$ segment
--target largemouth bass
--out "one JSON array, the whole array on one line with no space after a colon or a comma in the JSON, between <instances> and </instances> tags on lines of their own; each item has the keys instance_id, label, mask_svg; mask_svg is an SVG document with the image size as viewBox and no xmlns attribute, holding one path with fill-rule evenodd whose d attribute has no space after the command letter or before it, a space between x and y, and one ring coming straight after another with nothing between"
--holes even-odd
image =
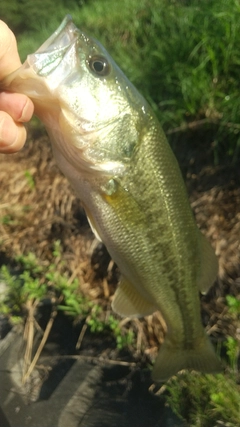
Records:
<instances>
[{"instance_id":1,"label":"largemouth bass","mask_svg":"<svg viewBox=\"0 0 240 427\"><path fill-rule=\"evenodd\" d=\"M122 276L112 304L113 310L121 316L144 316L159 310L167 324L167 335L156 359L152 378L157 381L166 380L183 368L198 370L207 374L220 371L220 363L202 325L200 311L199 292L208 290L217 275L218 264L212 248L196 226L178 164L161 128L150 106L124 75L101 44L78 29L68 15L57 30L35 53L28 56L24 64L1 82L1 89L28 95L34 103L36 115L42 120L49 134L55 158L60 168L69 180L82 202L95 235L105 244L110 254L119 267Z\"/></svg>"}]
</instances>

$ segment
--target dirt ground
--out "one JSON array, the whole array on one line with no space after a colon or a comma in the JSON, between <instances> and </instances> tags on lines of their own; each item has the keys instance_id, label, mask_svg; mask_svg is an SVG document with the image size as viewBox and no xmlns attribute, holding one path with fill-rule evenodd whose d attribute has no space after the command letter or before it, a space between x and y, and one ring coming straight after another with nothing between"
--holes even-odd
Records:
<instances>
[{"instance_id":1,"label":"dirt ground","mask_svg":"<svg viewBox=\"0 0 240 427\"><path fill-rule=\"evenodd\" d=\"M105 249L94 237L89 227L80 202L75 196L65 178L59 171L52 156L50 145L44 131L37 132L30 129L28 143L20 153L12 155L0 155L0 186L1 190L0 207L0 264L9 263L17 255L31 251L44 261L51 259L54 240L60 239L64 250L63 256L67 263L71 275L80 279L81 291L92 299L102 303L105 308L109 307L117 282L117 271ZM239 296L240 279L240 165L234 165L228 160L220 162L216 167L213 163L213 149L209 141L203 142L198 131L190 131L186 142L181 141L182 135L173 141L173 147L181 166L188 190L190 199L199 227L211 242L219 259L219 277L207 296L202 296L202 306L203 320L213 338L223 337L227 334L235 335L235 327L226 309L225 298L227 292ZM135 327L141 331L141 338L144 343L146 354L155 354L158 346L163 340L164 332L159 315L155 314L135 323Z\"/></svg>"}]
</instances>

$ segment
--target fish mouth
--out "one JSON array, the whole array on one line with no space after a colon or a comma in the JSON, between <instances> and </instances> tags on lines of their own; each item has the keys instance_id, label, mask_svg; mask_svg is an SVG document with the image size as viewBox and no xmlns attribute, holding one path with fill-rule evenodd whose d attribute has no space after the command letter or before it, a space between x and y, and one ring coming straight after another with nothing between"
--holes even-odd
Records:
<instances>
[{"instance_id":1,"label":"fish mouth","mask_svg":"<svg viewBox=\"0 0 240 427\"><path fill-rule=\"evenodd\" d=\"M35 73L42 77L47 76L53 72L59 65L66 54L76 42L79 38L80 32L74 24L71 15L66 15L66 16L58 28L40 47L35 53L28 55L27 60L28 65L33 69Z\"/></svg>"}]
</instances>

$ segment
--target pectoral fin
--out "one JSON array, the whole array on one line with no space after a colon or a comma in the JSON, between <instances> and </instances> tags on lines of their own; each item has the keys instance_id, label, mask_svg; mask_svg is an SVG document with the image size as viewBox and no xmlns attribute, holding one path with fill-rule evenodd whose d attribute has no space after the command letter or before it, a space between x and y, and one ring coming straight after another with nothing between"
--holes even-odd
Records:
<instances>
[{"instance_id":1,"label":"pectoral fin","mask_svg":"<svg viewBox=\"0 0 240 427\"><path fill-rule=\"evenodd\" d=\"M94 221L92 216L85 207L84 207L88 220L90 226L93 233L97 239L101 242L102 242L102 240L100 236Z\"/></svg>"},{"instance_id":2,"label":"pectoral fin","mask_svg":"<svg viewBox=\"0 0 240 427\"><path fill-rule=\"evenodd\" d=\"M145 316L151 314L158 308L148 301L141 295L137 291L133 285L125 278L122 278L114 297L112 304L112 309L118 314L125 317L136 317Z\"/></svg>"},{"instance_id":3,"label":"pectoral fin","mask_svg":"<svg viewBox=\"0 0 240 427\"><path fill-rule=\"evenodd\" d=\"M213 249L208 241L205 236L200 233L201 256L201 269L199 278L197 283L199 291L203 293L207 292L212 285L217 276L218 270L218 261Z\"/></svg>"}]
</instances>

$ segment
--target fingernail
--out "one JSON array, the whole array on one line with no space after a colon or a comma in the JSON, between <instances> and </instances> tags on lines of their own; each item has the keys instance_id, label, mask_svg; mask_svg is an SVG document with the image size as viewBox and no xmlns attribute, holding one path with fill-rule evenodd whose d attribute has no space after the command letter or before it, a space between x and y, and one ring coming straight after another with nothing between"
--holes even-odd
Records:
<instances>
[{"instance_id":1,"label":"fingernail","mask_svg":"<svg viewBox=\"0 0 240 427\"><path fill-rule=\"evenodd\" d=\"M27 99L25 106L23 108L21 116L19 120L20 122L24 122L29 121L29 119L30 115L32 114L32 110L31 103L29 99ZM30 107L31 109L31 114L30 113Z\"/></svg>"}]
</instances>

